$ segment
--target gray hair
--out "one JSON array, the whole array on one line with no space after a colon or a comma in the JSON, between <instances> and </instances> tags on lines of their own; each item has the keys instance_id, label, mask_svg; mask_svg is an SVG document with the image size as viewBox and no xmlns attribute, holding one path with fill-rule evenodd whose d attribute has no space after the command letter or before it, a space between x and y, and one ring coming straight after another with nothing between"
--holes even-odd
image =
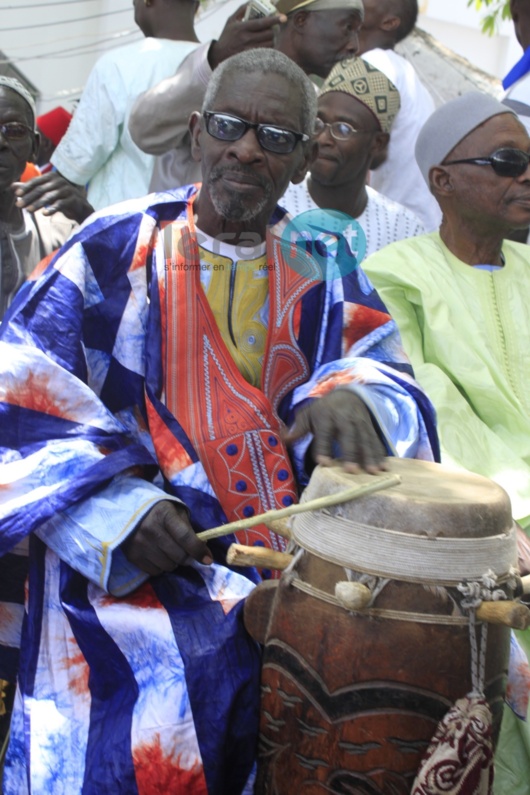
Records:
<instances>
[{"instance_id":1,"label":"gray hair","mask_svg":"<svg viewBox=\"0 0 530 795\"><path fill-rule=\"evenodd\" d=\"M207 88L202 107L202 112L212 109L222 84L226 81L227 86L240 74L280 75L285 78L297 88L301 99L302 109L302 132L310 136L313 134L317 111L317 100L315 87L298 65L284 54L276 50L267 48L257 48L241 52L223 61L214 71Z\"/></svg>"}]
</instances>

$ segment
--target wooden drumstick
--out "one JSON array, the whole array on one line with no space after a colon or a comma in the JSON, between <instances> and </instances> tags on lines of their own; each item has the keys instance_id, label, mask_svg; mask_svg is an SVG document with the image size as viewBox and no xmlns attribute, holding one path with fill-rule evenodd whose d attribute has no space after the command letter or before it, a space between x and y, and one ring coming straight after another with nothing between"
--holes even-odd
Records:
<instances>
[{"instance_id":1,"label":"wooden drumstick","mask_svg":"<svg viewBox=\"0 0 530 795\"><path fill-rule=\"evenodd\" d=\"M502 624L518 630L526 630L530 625L530 609L521 603L513 601L501 600L503 601L483 601L476 611L476 616L478 620L494 624Z\"/></svg>"},{"instance_id":2,"label":"wooden drumstick","mask_svg":"<svg viewBox=\"0 0 530 795\"><path fill-rule=\"evenodd\" d=\"M229 548L227 552L227 562L229 565L248 566L255 566L261 568L270 568L282 571L289 566L293 559L293 555L286 553L259 546L253 547L233 543Z\"/></svg>"},{"instance_id":3,"label":"wooden drumstick","mask_svg":"<svg viewBox=\"0 0 530 795\"><path fill-rule=\"evenodd\" d=\"M390 474L374 477L372 481L362 486L358 486L298 504L294 504L283 509L271 510L246 519L236 521L198 533L198 538L205 541L231 534L237 531L246 529L262 524L268 525L279 520L283 520L297 514L314 510L318 510L355 499L400 484L402 479L397 475Z\"/></svg>"}]
</instances>

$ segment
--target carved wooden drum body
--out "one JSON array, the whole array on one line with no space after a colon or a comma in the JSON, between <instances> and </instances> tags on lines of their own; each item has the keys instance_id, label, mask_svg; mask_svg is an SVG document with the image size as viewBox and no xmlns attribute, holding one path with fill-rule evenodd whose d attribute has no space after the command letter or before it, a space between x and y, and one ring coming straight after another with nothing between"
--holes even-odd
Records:
<instances>
[{"instance_id":1,"label":"carved wooden drum body","mask_svg":"<svg viewBox=\"0 0 530 795\"><path fill-rule=\"evenodd\" d=\"M510 598L510 568L516 565L515 536L507 494L491 481L424 462L389 459L390 471L401 476L401 484L326 510L294 518L291 531L298 548L293 563L277 583L262 583L246 602L245 621L251 633L264 644L258 783L257 795L408 795L421 758L439 722L456 700L471 691L469 622L458 585L467 579L477 580L490 569L497 584ZM501 717L510 643L508 627L489 625L484 688L498 729ZM371 481L369 475L350 476L337 469L316 468L303 500ZM352 588L368 593L369 603L361 608L344 606L344 592Z\"/></svg>"}]
</instances>

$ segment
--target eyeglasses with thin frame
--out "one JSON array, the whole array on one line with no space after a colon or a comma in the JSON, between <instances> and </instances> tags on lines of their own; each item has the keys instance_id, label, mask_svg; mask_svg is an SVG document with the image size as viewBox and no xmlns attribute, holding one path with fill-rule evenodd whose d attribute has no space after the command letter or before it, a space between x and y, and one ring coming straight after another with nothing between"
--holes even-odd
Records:
<instances>
[{"instance_id":1,"label":"eyeglasses with thin frame","mask_svg":"<svg viewBox=\"0 0 530 795\"><path fill-rule=\"evenodd\" d=\"M0 123L0 131L2 135L7 141L14 142L22 142L33 130L25 124L18 122L7 122L5 123Z\"/></svg>"},{"instance_id":2,"label":"eyeglasses with thin frame","mask_svg":"<svg viewBox=\"0 0 530 795\"><path fill-rule=\"evenodd\" d=\"M346 122L340 121L329 123L324 122L321 118L317 117L314 128L314 133L315 137L320 136L327 128L334 140L342 141L346 141L359 134L372 132L374 131L359 130L355 128L350 124Z\"/></svg>"},{"instance_id":3,"label":"eyeglasses with thin frame","mask_svg":"<svg viewBox=\"0 0 530 795\"><path fill-rule=\"evenodd\" d=\"M249 129L255 130L258 142L262 149L278 154L291 154L299 142L306 142L310 139L308 135L288 129L269 124L250 122L230 114L211 111L207 111L203 113L206 124L206 129L209 135L221 141L232 142L241 139Z\"/></svg>"},{"instance_id":4,"label":"eyeglasses with thin frame","mask_svg":"<svg viewBox=\"0 0 530 795\"><path fill-rule=\"evenodd\" d=\"M481 165L490 165L496 174L503 177L509 177L513 178L521 176L527 170L530 160L530 155L523 151L515 148L500 148L488 157L481 157L464 159L449 161L442 165L466 164Z\"/></svg>"}]
</instances>

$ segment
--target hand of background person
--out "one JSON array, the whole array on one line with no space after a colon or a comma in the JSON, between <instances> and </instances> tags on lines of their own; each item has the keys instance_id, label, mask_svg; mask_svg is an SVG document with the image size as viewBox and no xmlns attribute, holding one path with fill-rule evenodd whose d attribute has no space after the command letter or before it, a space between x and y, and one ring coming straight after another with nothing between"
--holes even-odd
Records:
<instances>
[{"instance_id":1,"label":"hand of background person","mask_svg":"<svg viewBox=\"0 0 530 795\"><path fill-rule=\"evenodd\" d=\"M50 215L59 211L72 220L82 223L95 210L87 201L84 188L67 181L59 172L51 172L23 183L16 182L11 185L17 198L16 203L17 207L26 209L30 212L34 212L38 209L42 209L45 215Z\"/></svg>"},{"instance_id":2,"label":"hand of background person","mask_svg":"<svg viewBox=\"0 0 530 795\"><path fill-rule=\"evenodd\" d=\"M213 42L208 53L208 60L212 70L227 58L241 51L258 47L265 47L274 48L274 27L279 23L287 22L287 17L282 14L274 14L270 16L243 21L243 19L247 4L243 4L228 19L218 40Z\"/></svg>"},{"instance_id":3,"label":"hand of background person","mask_svg":"<svg viewBox=\"0 0 530 795\"><path fill-rule=\"evenodd\" d=\"M384 447L375 429L369 412L362 400L354 393L344 389L338 389L306 405L296 413L294 424L283 438L289 444L309 433L313 434L311 453L316 462L326 466L336 463L334 456L340 449L340 461L347 472L357 473L363 470L371 474L375 474L386 469L384 458L386 454Z\"/></svg>"},{"instance_id":4,"label":"hand of background person","mask_svg":"<svg viewBox=\"0 0 530 795\"><path fill-rule=\"evenodd\" d=\"M187 511L182 505L168 500L164 500L159 502L145 515L131 535L121 545L122 550L128 560L142 570L151 575L172 571L178 566L186 563L193 559L208 565L213 562L210 551L205 543L198 539L189 521Z\"/></svg>"}]
</instances>

